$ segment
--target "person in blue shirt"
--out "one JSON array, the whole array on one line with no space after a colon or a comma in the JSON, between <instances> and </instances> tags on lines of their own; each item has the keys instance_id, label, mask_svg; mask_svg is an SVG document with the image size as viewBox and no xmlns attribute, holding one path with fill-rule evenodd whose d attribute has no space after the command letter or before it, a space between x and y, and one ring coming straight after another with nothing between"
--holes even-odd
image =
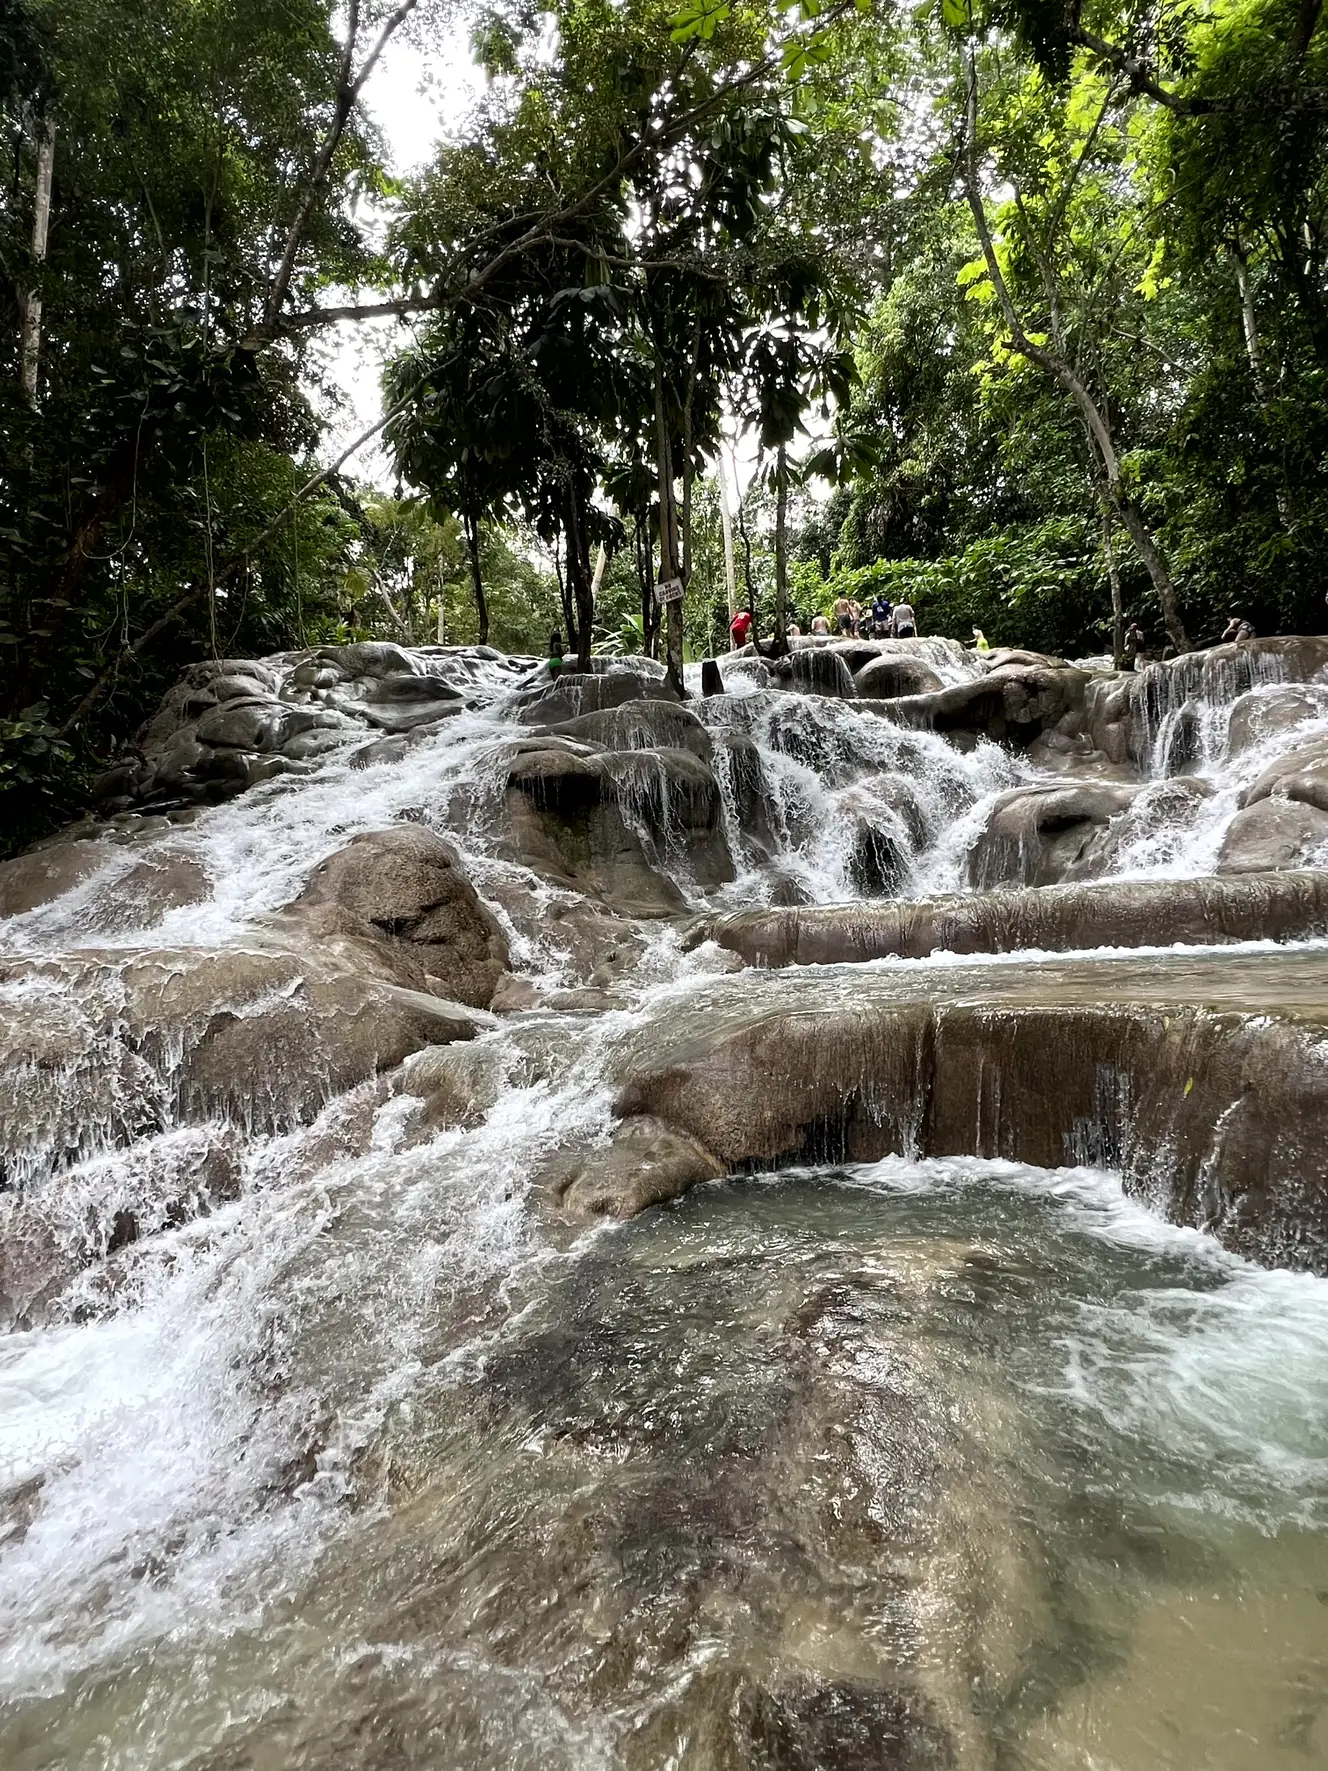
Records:
<instances>
[{"instance_id":1,"label":"person in blue shirt","mask_svg":"<svg viewBox=\"0 0 1328 1771\"><path fill-rule=\"evenodd\" d=\"M890 631L893 606L889 598L879 594L872 602L872 615L873 631L877 637L886 637Z\"/></svg>"}]
</instances>

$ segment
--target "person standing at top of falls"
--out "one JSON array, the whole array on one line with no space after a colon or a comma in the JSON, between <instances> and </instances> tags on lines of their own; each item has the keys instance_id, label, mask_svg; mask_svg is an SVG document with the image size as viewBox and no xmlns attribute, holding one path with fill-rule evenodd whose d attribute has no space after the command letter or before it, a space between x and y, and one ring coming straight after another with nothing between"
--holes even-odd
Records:
<instances>
[{"instance_id":1,"label":"person standing at top of falls","mask_svg":"<svg viewBox=\"0 0 1328 1771\"><path fill-rule=\"evenodd\" d=\"M990 644L981 628L974 625L973 631L972 629L975 649L979 654L988 654L991 650Z\"/></svg>"},{"instance_id":2,"label":"person standing at top of falls","mask_svg":"<svg viewBox=\"0 0 1328 1771\"><path fill-rule=\"evenodd\" d=\"M753 623L751 613L743 608L736 613L730 623L730 630L732 649L736 650L746 645L750 638Z\"/></svg>"},{"instance_id":3,"label":"person standing at top of falls","mask_svg":"<svg viewBox=\"0 0 1328 1771\"><path fill-rule=\"evenodd\" d=\"M563 641L560 630L553 630L550 635L548 653L548 668L550 676L556 679L564 667Z\"/></svg>"},{"instance_id":4,"label":"person standing at top of falls","mask_svg":"<svg viewBox=\"0 0 1328 1771\"><path fill-rule=\"evenodd\" d=\"M891 632L893 638L917 638L917 626L913 608L908 602L900 602L894 606L891 619Z\"/></svg>"},{"instance_id":5,"label":"person standing at top of falls","mask_svg":"<svg viewBox=\"0 0 1328 1771\"><path fill-rule=\"evenodd\" d=\"M1256 637L1256 631L1252 623L1245 618L1233 614L1230 618L1227 628L1222 634L1220 643L1230 643Z\"/></svg>"},{"instance_id":6,"label":"person standing at top of falls","mask_svg":"<svg viewBox=\"0 0 1328 1771\"><path fill-rule=\"evenodd\" d=\"M874 598L871 608L874 638L888 638L891 630L890 624L893 612L893 604L887 596L881 594Z\"/></svg>"},{"instance_id":7,"label":"person standing at top of falls","mask_svg":"<svg viewBox=\"0 0 1328 1771\"><path fill-rule=\"evenodd\" d=\"M1137 622L1130 624L1125 633L1123 647L1124 668L1132 670L1137 669L1139 664L1148 662L1148 653L1146 637Z\"/></svg>"},{"instance_id":8,"label":"person standing at top of falls","mask_svg":"<svg viewBox=\"0 0 1328 1771\"><path fill-rule=\"evenodd\" d=\"M852 636L855 626L854 607L852 601L846 597L841 596L835 600L832 609L836 631L843 636Z\"/></svg>"},{"instance_id":9,"label":"person standing at top of falls","mask_svg":"<svg viewBox=\"0 0 1328 1771\"><path fill-rule=\"evenodd\" d=\"M830 634L830 625L826 615L818 612L812 619L810 631L813 636L825 636Z\"/></svg>"}]
</instances>

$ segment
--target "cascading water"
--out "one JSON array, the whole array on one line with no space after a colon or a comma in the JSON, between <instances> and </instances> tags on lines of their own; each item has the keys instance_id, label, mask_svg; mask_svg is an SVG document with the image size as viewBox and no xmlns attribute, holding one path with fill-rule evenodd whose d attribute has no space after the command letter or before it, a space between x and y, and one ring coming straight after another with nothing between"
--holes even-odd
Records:
<instances>
[{"instance_id":1,"label":"cascading water","mask_svg":"<svg viewBox=\"0 0 1328 1771\"><path fill-rule=\"evenodd\" d=\"M0 1111L8 1188L0 1207L0 1763L9 1771L357 1771L925 1766L1021 1771L1258 1771L1327 1757L1328 1280L1251 1267L1200 1232L1166 1226L1103 1172L958 1158L827 1159L722 1181L625 1225L577 1225L557 1209L559 1162L610 1148L621 1085L647 1053L682 1066L720 1026L742 1033L811 1001L802 973L724 977L728 955L684 940L688 916L740 906L910 897L957 884L992 804L1046 772L986 738L965 747L851 704L766 687L690 703L697 725L564 682L556 718L532 718L548 678L431 650L410 666L466 684L467 709L380 741L349 725L293 770L198 812L122 818L71 887L0 923L0 1001L23 1049ZM333 925L302 949L282 921L320 864L355 838L405 824L444 834L501 926L531 1004L450 1045L422 1044L350 1086L303 1076L280 1041L241 1102L203 1088L189 1068L203 1041L307 1003L349 1019ZM1166 740L1114 876L1210 871L1221 842L1213 807L1328 730L1326 691L1273 679L1220 699L1187 766L1211 788L1183 840L1168 834ZM535 754L595 768L602 710L614 718L611 841L636 843L684 908L630 917L573 889L560 855L514 853L503 825L515 762ZM895 968L902 1001L985 989L941 964ZM1088 960L1045 972L1048 1002L1093 991ZM947 685L976 680L978 666L937 641L925 660ZM861 1008L861 967L830 974L817 1001ZM567 910L598 916L594 974L568 934ZM729 878L717 878L703 780L710 770ZM259 982L179 1004L242 961ZM577 799L546 801L529 801L584 842ZM974 965L1037 992L1028 958ZM570 990L603 972L612 986L583 1007ZM185 884L155 901L145 879Z\"/></svg>"}]
</instances>

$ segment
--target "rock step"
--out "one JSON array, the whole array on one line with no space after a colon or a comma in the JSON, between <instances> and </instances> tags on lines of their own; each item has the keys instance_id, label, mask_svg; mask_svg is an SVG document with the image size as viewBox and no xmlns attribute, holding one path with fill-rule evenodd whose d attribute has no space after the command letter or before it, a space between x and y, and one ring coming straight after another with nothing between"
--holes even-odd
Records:
<instances>
[{"instance_id":1,"label":"rock step","mask_svg":"<svg viewBox=\"0 0 1328 1771\"><path fill-rule=\"evenodd\" d=\"M801 986L798 1006L739 1005L726 991L703 1026L694 1018L672 1054L648 1040L624 1071L615 1110L626 1119L647 1115L684 1133L731 1171L795 1161L872 1161L891 1154L925 1157L969 1155L1049 1166L1088 1163L1120 1170L1128 1190L1171 1221L1204 1229L1233 1251L1252 1260L1328 1274L1328 1148L1322 1135L1328 1108L1328 968L1319 963L1307 985L1270 977L1270 1000L1286 994L1291 1005L1255 1015L1185 999L1185 973L1155 979L1155 991L1117 1001L1072 1001L1074 979L1036 979L993 982L978 998L902 1000L864 980L848 1004L841 989ZM1103 987L1087 975L1078 981L1085 996Z\"/></svg>"},{"instance_id":2,"label":"rock step","mask_svg":"<svg viewBox=\"0 0 1328 1771\"><path fill-rule=\"evenodd\" d=\"M923 900L764 909L732 913L697 924L689 939L693 947L708 939L739 955L748 965L766 967L851 963L890 957L917 959L942 951L964 954L1230 943L1258 939L1299 940L1328 934L1328 872L1309 871L1231 875L1180 880L1104 882L952 896Z\"/></svg>"}]
</instances>

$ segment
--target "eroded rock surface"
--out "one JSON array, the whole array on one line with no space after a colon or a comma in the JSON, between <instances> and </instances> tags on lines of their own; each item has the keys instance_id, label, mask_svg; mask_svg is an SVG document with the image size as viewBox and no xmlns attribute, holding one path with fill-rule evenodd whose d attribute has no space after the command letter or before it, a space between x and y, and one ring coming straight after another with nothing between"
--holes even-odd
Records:
<instances>
[{"instance_id":1,"label":"eroded rock surface","mask_svg":"<svg viewBox=\"0 0 1328 1771\"><path fill-rule=\"evenodd\" d=\"M1097 883L876 904L818 905L744 911L705 921L692 932L691 941L713 940L757 967L856 963L885 957L924 958L935 952L966 954L1241 942L1254 939L1299 940L1328 935L1328 872L1249 873L1244 877Z\"/></svg>"},{"instance_id":2,"label":"eroded rock surface","mask_svg":"<svg viewBox=\"0 0 1328 1771\"><path fill-rule=\"evenodd\" d=\"M287 1129L310 1120L332 1097L399 1063L423 1045L473 1036L477 1025L466 1009L393 981L389 963L373 966L380 944L338 937L306 945L256 934L251 943L218 951L194 949L80 950L56 957L0 962L0 1071L9 1081L0 1103L0 1144L9 1185L28 1184L64 1166L171 1128L221 1117L251 1131Z\"/></svg>"},{"instance_id":3,"label":"eroded rock surface","mask_svg":"<svg viewBox=\"0 0 1328 1771\"><path fill-rule=\"evenodd\" d=\"M723 830L720 798L713 771L690 749L600 751L552 737L521 752L512 762L506 799L507 851L551 878L630 914L677 913L687 902L667 862L705 887L733 877L733 865Z\"/></svg>"},{"instance_id":4,"label":"eroded rock surface","mask_svg":"<svg viewBox=\"0 0 1328 1771\"><path fill-rule=\"evenodd\" d=\"M649 1115L624 1118L609 1143L583 1151L564 1152L552 1161L542 1182L564 1215L578 1222L602 1218L628 1219L651 1206L676 1198L702 1181L719 1178L726 1172L724 1164L692 1136Z\"/></svg>"},{"instance_id":5,"label":"eroded rock surface","mask_svg":"<svg viewBox=\"0 0 1328 1771\"><path fill-rule=\"evenodd\" d=\"M492 912L480 900L453 847L431 831L412 823L362 835L316 867L304 892L287 913L317 936L342 935L391 943L394 970L402 982L473 1007L487 1007L510 958L506 935Z\"/></svg>"},{"instance_id":6,"label":"eroded rock surface","mask_svg":"<svg viewBox=\"0 0 1328 1771\"><path fill-rule=\"evenodd\" d=\"M792 1160L873 1160L887 1154L996 1156L1048 1167L1086 1161L1119 1168L1132 1188L1171 1220L1204 1228L1233 1250L1257 1260L1328 1272L1328 1151L1321 1134L1328 1103L1328 972L1318 963L1311 988L1283 962L1276 968L1245 967L1245 990L1267 1001L1262 1013L1193 1002L1191 981L1181 967L1110 974L1100 961L1082 974L1086 1001L1046 970L1010 979L933 976L905 987L862 980L847 1004L835 984L799 989L797 1007L756 997L742 1006L727 996L685 1036L624 1055L618 1111L625 1116L651 1114L688 1133L732 1168ZM1236 987L1231 979L1204 994L1219 998Z\"/></svg>"}]
</instances>

